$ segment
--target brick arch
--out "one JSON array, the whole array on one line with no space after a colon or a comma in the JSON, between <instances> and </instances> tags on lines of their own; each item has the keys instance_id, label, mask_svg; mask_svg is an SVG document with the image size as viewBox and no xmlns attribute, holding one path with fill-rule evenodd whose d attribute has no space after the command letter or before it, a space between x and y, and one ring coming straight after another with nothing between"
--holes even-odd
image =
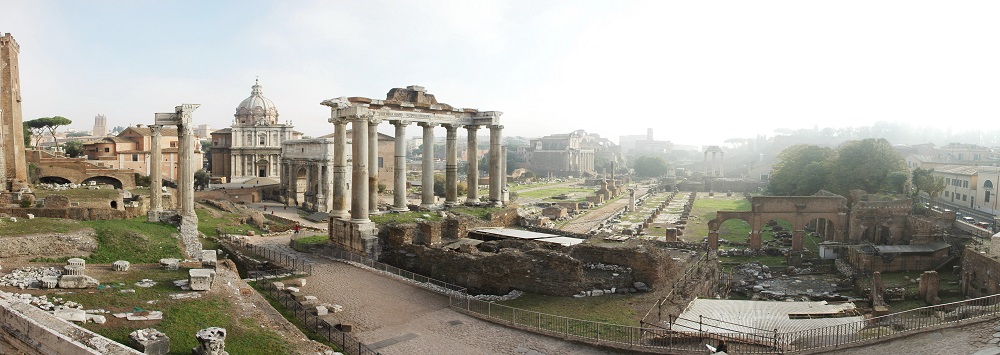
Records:
<instances>
[{"instance_id":1,"label":"brick arch","mask_svg":"<svg viewBox=\"0 0 1000 355\"><path fill-rule=\"evenodd\" d=\"M39 177L39 182L43 183L58 184L68 184L73 183L72 181L64 177L60 176L43 176Z\"/></svg>"},{"instance_id":2,"label":"brick arch","mask_svg":"<svg viewBox=\"0 0 1000 355\"><path fill-rule=\"evenodd\" d=\"M91 176L81 181L81 184L85 184L91 181L95 181L99 183L108 184L112 185L117 189L122 189L123 185L122 181L116 178L108 176Z\"/></svg>"},{"instance_id":3,"label":"brick arch","mask_svg":"<svg viewBox=\"0 0 1000 355\"><path fill-rule=\"evenodd\" d=\"M736 218L747 220L751 227L750 243L752 249L761 249L761 232L766 221L782 219L792 223L792 250L803 250L802 241L806 224L818 218L827 219L834 224L834 235L825 235L824 240L843 241L848 229L847 206L847 199L841 196L756 196L751 198L751 211L718 211L716 218L709 222L709 248L718 249L718 227L726 220Z\"/></svg>"}]
</instances>

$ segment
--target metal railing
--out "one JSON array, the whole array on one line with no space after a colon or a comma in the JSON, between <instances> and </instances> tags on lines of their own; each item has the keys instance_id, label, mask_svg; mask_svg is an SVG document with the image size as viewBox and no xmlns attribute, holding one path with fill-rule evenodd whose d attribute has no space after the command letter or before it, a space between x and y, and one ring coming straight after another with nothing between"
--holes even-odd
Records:
<instances>
[{"instance_id":1,"label":"metal railing","mask_svg":"<svg viewBox=\"0 0 1000 355\"><path fill-rule=\"evenodd\" d=\"M237 238L219 238L228 245L233 247L244 253L259 255L274 264L294 271L304 273L311 276L313 272L314 263L310 261L302 259L290 254L263 246L254 244Z\"/></svg>"},{"instance_id":2,"label":"metal railing","mask_svg":"<svg viewBox=\"0 0 1000 355\"><path fill-rule=\"evenodd\" d=\"M909 310L845 324L815 329L780 334L788 352L796 352L836 347L870 340L915 333L930 328L959 324L964 321L992 318L1000 316L1000 294Z\"/></svg>"},{"instance_id":3,"label":"metal railing","mask_svg":"<svg viewBox=\"0 0 1000 355\"><path fill-rule=\"evenodd\" d=\"M278 302L288 311L294 314L304 327L340 347L341 351L351 354L360 355L376 355L380 353L375 351L348 334L337 329L336 327L320 317L312 313L308 308L297 301L288 293L278 289L262 275L255 280L259 288L265 292L265 294Z\"/></svg>"}]
</instances>

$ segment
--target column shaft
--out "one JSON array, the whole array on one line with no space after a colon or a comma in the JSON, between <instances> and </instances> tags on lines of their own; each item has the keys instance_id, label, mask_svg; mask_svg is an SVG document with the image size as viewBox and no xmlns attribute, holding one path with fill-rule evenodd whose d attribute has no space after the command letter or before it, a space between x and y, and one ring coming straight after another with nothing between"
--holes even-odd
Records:
<instances>
[{"instance_id":1,"label":"column shaft","mask_svg":"<svg viewBox=\"0 0 1000 355\"><path fill-rule=\"evenodd\" d=\"M159 214L162 210L162 175L161 171L162 163L162 151L161 146L162 130L162 126L158 125L150 125L151 134L150 160L150 204L148 221L153 222L159 221Z\"/></svg>"},{"instance_id":2,"label":"column shaft","mask_svg":"<svg viewBox=\"0 0 1000 355\"><path fill-rule=\"evenodd\" d=\"M502 205L501 188L501 177L502 173L500 171L501 167L500 163L501 159L501 155L502 125L490 125L490 145L489 188L489 194L490 202L495 205Z\"/></svg>"},{"instance_id":3,"label":"column shaft","mask_svg":"<svg viewBox=\"0 0 1000 355\"><path fill-rule=\"evenodd\" d=\"M352 144L352 185L351 216L352 222L364 223L369 221L369 207L368 190L366 187L368 184L368 118L364 116L352 118L352 131L353 135Z\"/></svg>"},{"instance_id":4,"label":"column shaft","mask_svg":"<svg viewBox=\"0 0 1000 355\"><path fill-rule=\"evenodd\" d=\"M420 123L419 125L423 128L422 171L421 202L421 207L428 208L434 206L434 164L434 136L433 129L436 124L430 123Z\"/></svg>"},{"instance_id":5,"label":"column shaft","mask_svg":"<svg viewBox=\"0 0 1000 355\"><path fill-rule=\"evenodd\" d=\"M178 132L179 158L181 171L179 172L178 185L182 191L181 198L181 216L188 217L195 215L193 194L194 184L193 143L194 145L191 123L178 125Z\"/></svg>"},{"instance_id":6,"label":"column shaft","mask_svg":"<svg viewBox=\"0 0 1000 355\"><path fill-rule=\"evenodd\" d=\"M457 197L458 193L457 184L457 126L453 125L443 125L446 129L446 161L445 198L445 204L448 206L453 206L457 204Z\"/></svg>"},{"instance_id":7,"label":"column shaft","mask_svg":"<svg viewBox=\"0 0 1000 355\"><path fill-rule=\"evenodd\" d=\"M334 127L334 155L333 174L332 205L331 216L338 218L347 218L347 194L347 145L346 130L347 120L342 118L333 119ZM296 178L293 173L292 179Z\"/></svg>"},{"instance_id":8,"label":"column shaft","mask_svg":"<svg viewBox=\"0 0 1000 355\"><path fill-rule=\"evenodd\" d=\"M466 126L468 134L467 141L467 186L468 184L466 204L474 204L478 203L478 182L479 178L478 163L477 136L477 131L479 126L474 125Z\"/></svg>"},{"instance_id":9,"label":"column shaft","mask_svg":"<svg viewBox=\"0 0 1000 355\"><path fill-rule=\"evenodd\" d=\"M369 212L376 212L378 208L379 193L378 195L378 180L379 176L378 169L378 135L377 128L380 121L374 120L369 122L368 133L368 153L369 171L368 180Z\"/></svg>"},{"instance_id":10,"label":"column shaft","mask_svg":"<svg viewBox=\"0 0 1000 355\"><path fill-rule=\"evenodd\" d=\"M406 166L405 135L406 127L409 123L405 121L393 121L395 128L394 162L393 211L408 211L406 196Z\"/></svg>"}]
</instances>

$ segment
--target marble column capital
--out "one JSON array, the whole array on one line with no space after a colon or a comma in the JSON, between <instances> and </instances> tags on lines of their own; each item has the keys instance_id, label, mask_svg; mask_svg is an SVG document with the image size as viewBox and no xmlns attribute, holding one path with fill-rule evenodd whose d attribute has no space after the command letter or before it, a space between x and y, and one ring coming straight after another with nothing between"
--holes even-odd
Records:
<instances>
[{"instance_id":1,"label":"marble column capital","mask_svg":"<svg viewBox=\"0 0 1000 355\"><path fill-rule=\"evenodd\" d=\"M390 124L397 126L401 126L405 127L409 125L411 122L412 121L402 120L389 120Z\"/></svg>"},{"instance_id":2,"label":"marble column capital","mask_svg":"<svg viewBox=\"0 0 1000 355\"><path fill-rule=\"evenodd\" d=\"M342 125L340 124L346 125L349 121L347 118L343 117L333 117L328 120L329 123L332 123L336 125Z\"/></svg>"},{"instance_id":3,"label":"marble column capital","mask_svg":"<svg viewBox=\"0 0 1000 355\"><path fill-rule=\"evenodd\" d=\"M425 128L433 128L439 125L438 123L428 122L420 122L419 121L418 126Z\"/></svg>"},{"instance_id":4,"label":"marble column capital","mask_svg":"<svg viewBox=\"0 0 1000 355\"><path fill-rule=\"evenodd\" d=\"M453 133L457 131L458 125L454 124L442 124L442 128L443 126L449 133Z\"/></svg>"},{"instance_id":5,"label":"marble column capital","mask_svg":"<svg viewBox=\"0 0 1000 355\"><path fill-rule=\"evenodd\" d=\"M502 125L489 125L489 128L492 129L497 129L501 130L505 127Z\"/></svg>"},{"instance_id":6,"label":"marble column capital","mask_svg":"<svg viewBox=\"0 0 1000 355\"><path fill-rule=\"evenodd\" d=\"M477 131L477 130L482 127L479 125L466 125L463 127L472 132Z\"/></svg>"}]
</instances>

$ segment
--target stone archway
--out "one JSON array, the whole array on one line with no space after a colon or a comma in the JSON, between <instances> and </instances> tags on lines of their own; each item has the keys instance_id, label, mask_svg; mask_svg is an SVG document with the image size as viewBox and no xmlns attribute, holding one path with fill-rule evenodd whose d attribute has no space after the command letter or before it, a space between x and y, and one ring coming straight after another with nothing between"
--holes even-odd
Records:
<instances>
[{"instance_id":1,"label":"stone archway","mask_svg":"<svg viewBox=\"0 0 1000 355\"><path fill-rule=\"evenodd\" d=\"M255 175L258 177L269 177L268 171L269 172L270 163L265 159L260 159L255 164Z\"/></svg>"},{"instance_id":2,"label":"stone archway","mask_svg":"<svg viewBox=\"0 0 1000 355\"><path fill-rule=\"evenodd\" d=\"M82 181L81 184L87 184L92 181L94 181L99 184L105 184L114 186L115 189L122 189L122 182L116 178L105 176L93 176L95 177L90 177Z\"/></svg>"},{"instance_id":3,"label":"stone archway","mask_svg":"<svg viewBox=\"0 0 1000 355\"><path fill-rule=\"evenodd\" d=\"M306 193L308 189L309 184L308 171L306 167L301 167L295 170L294 177L294 198L295 204L301 206L306 200Z\"/></svg>"},{"instance_id":4,"label":"stone archway","mask_svg":"<svg viewBox=\"0 0 1000 355\"><path fill-rule=\"evenodd\" d=\"M750 240L751 248L757 250L761 248L761 235L767 222L771 220L785 220L791 224L791 230L792 250L799 251L804 250L803 240L807 223L817 219L824 219L833 224L833 230L824 235L824 240L839 241L844 241L848 229L847 206L847 199L841 196L790 196L786 197L770 196L756 196L751 198L751 211L718 211L716 219L709 222L709 246L713 249L718 249L718 226L727 219L738 218L748 221L751 225Z\"/></svg>"}]
</instances>

